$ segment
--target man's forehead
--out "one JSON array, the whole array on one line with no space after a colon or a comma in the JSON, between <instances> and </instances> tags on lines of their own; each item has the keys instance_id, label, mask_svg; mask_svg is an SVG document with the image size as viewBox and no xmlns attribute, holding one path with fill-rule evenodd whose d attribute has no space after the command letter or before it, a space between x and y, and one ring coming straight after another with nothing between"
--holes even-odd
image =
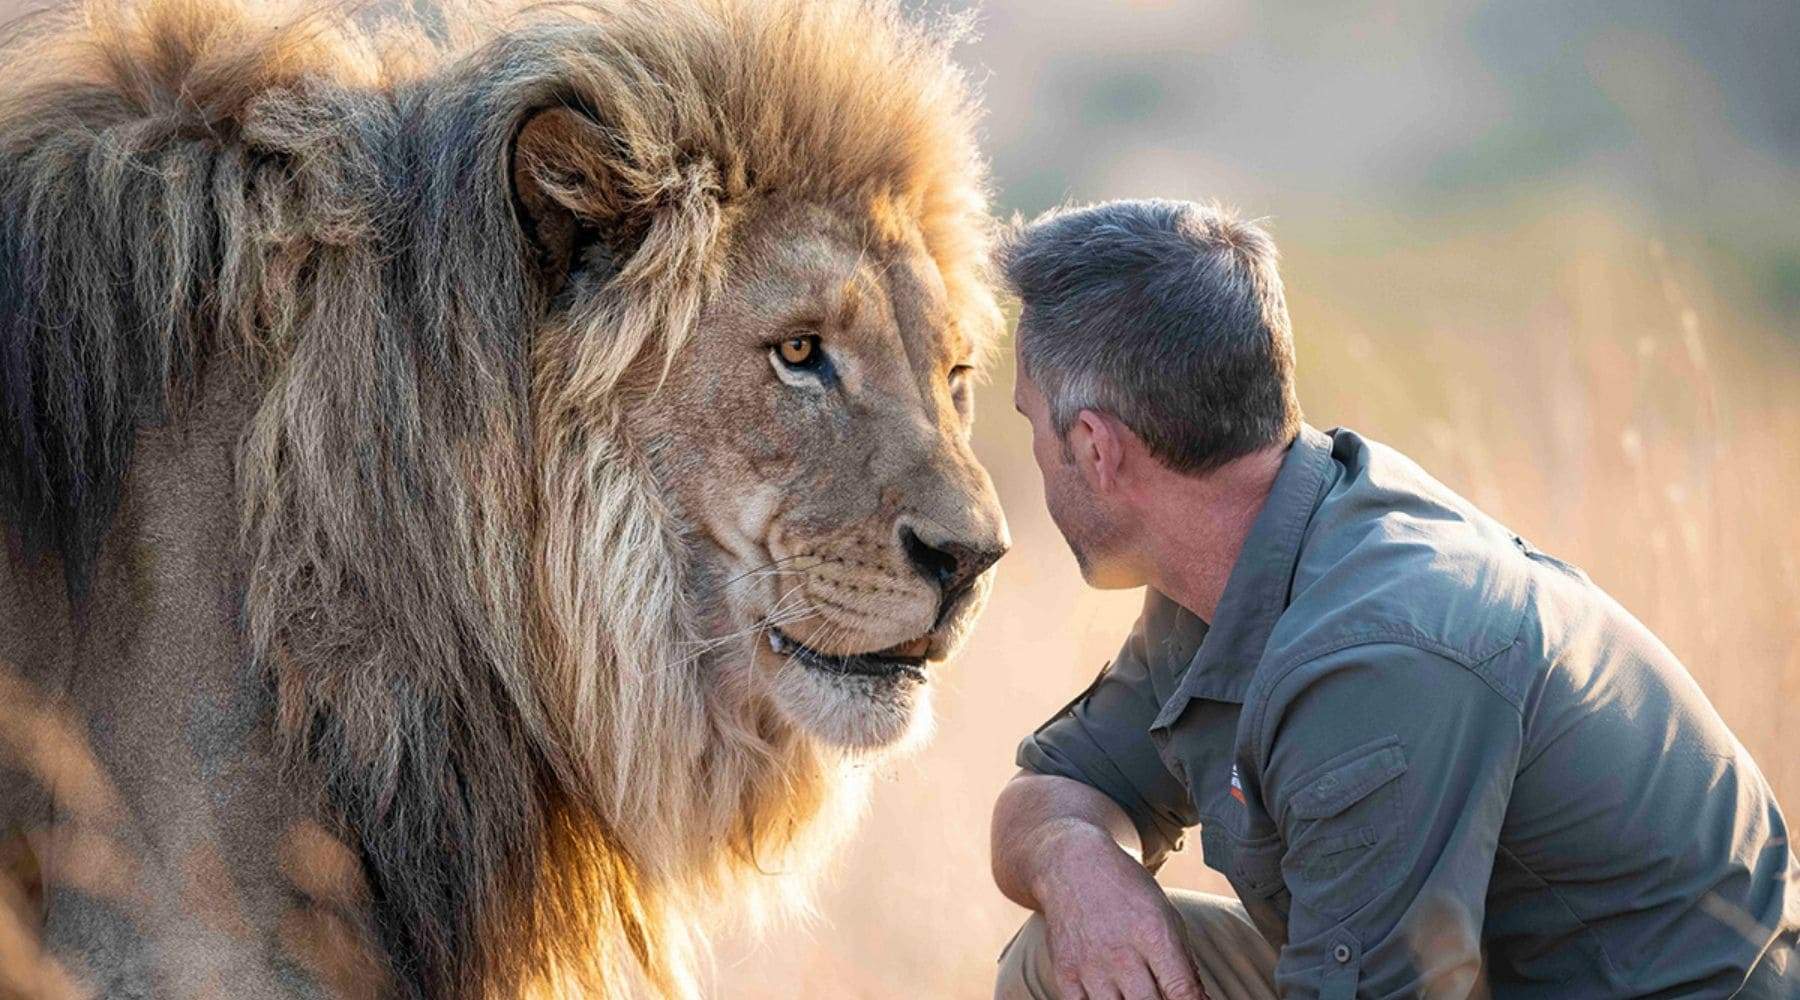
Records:
<instances>
[{"instance_id":1,"label":"man's forehead","mask_svg":"<svg viewBox=\"0 0 1800 1000\"><path fill-rule=\"evenodd\" d=\"M1015 406L1022 412L1028 410L1036 400L1042 399L1041 393L1021 363L1015 368L1014 390L1013 394Z\"/></svg>"}]
</instances>

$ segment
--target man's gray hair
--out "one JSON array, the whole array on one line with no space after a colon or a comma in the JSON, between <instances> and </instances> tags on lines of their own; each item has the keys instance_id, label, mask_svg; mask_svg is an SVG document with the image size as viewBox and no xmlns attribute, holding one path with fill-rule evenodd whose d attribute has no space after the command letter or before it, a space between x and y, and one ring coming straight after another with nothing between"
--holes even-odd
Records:
<instances>
[{"instance_id":1,"label":"man's gray hair","mask_svg":"<svg viewBox=\"0 0 1800 1000\"><path fill-rule=\"evenodd\" d=\"M1180 472L1201 473L1266 447L1287 444L1297 433L1302 419L1293 384L1292 339L1274 243L1263 229L1216 206L1164 200L1132 200L1052 211L1010 232L998 251L998 267L1023 304L1018 333L1021 367L1045 395L1055 430L1064 436L1083 408L1112 415L1132 429L1161 461Z\"/></svg>"}]
</instances>

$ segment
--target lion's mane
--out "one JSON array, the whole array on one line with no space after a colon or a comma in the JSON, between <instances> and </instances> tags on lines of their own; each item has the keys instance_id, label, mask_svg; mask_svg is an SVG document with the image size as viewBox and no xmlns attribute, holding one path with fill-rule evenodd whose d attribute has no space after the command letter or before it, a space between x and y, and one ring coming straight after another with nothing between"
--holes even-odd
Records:
<instances>
[{"instance_id":1,"label":"lion's mane","mask_svg":"<svg viewBox=\"0 0 1800 1000\"><path fill-rule=\"evenodd\" d=\"M596 993L689 992L694 911L769 868L804 868L831 838L848 800L842 765L705 686L679 554L683 535L650 483L644 444L625 439L618 417L687 339L708 289L721 279L734 215L770 193L907 213L920 228L960 308L992 312L978 279L984 205L967 94L942 45L881 0L588 0L502 13L485 7L400 16L379 8L294 12L212 0L149 0L68 7L14 27L0 85L0 516L40 557L59 559L77 597L106 535L139 427L181 421L208 367L230 363L253 373L259 399L236 454L243 534L220 545L247 580L243 621L284 751L362 861L370 926L394 986L407 993L474 996L574 984ZM514 177L514 137L535 111L574 107L603 125L611 148L590 152L592 177L537 177L569 199L603 198L629 251L599 294L564 311L522 224Z\"/></svg>"}]
</instances>

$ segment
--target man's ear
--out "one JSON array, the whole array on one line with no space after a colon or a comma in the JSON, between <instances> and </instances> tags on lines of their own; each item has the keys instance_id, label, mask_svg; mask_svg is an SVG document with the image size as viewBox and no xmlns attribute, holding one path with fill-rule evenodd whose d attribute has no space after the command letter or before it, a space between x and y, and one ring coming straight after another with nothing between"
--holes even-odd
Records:
<instances>
[{"instance_id":1,"label":"man's ear","mask_svg":"<svg viewBox=\"0 0 1800 1000\"><path fill-rule=\"evenodd\" d=\"M1120 469L1123 459L1123 441L1114 422L1102 414L1085 409L1080 411L1069 429L1067 440L1076 463L1091 490L1097 493L1109 492L1118 487Z\"/></svg>"},{"instance_id":2,"label":"man's ear","mask_svg":"<svg viewBox=\"0 0 1800 1000\"><path fill-rule=\"evenodd\" d=\"M630 255L637 228L631 224L631 203L619 182L624 170L624 150L602 125L581 110L560 106L539 110L526 119L516 135L511 160L511 179L525 234L536 249L545 285L553 295L593 244L601 244L617 263Z\"/></svg>"}]
</instances>

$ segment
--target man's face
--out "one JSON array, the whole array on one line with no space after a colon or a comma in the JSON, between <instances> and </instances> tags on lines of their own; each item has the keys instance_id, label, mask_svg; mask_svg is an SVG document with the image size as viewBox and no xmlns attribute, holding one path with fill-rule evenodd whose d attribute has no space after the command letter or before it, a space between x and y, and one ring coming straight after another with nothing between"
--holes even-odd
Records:
<instances>
[{"instance_id":1,"label":"man's face","mask_svg":"<svg viewBox=\"0 0 1800 1000\"><path fill-rule=\"evenodd\" d=\"M1091 487L1067 441L1055 431L1045 397L1020 363L1015 383L1014 406L1031 422L1033 433L1033 454L1043 479L1046 505L1052 519L1070 547L1089 586L1105 589L1137 587L1144 583L1123 552L1130 533L1114 502L1098 493Z\"/></svg>"}]
</instances>

